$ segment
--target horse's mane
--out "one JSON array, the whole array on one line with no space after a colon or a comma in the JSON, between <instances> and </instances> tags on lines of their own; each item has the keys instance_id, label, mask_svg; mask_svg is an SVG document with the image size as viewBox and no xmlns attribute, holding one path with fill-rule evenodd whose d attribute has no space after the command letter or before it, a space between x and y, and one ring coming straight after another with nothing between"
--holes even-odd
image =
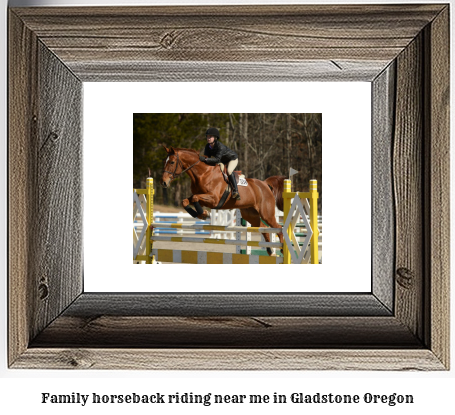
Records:
<instances>
[{"instance_id":1,"label":"horse's mane","mask_svg":"<svg viewBox=\"0 0 455 415\"><path fill-rule=\"evenodd\" d=\"M181 148L174 147L174 150L179 151L181 151L193 153L196 155L199 155L199 152L196 150L195 149Z\"/></svg>"},{"instance_id":2,"label":"horse's mane","mask_svg":"<svg viewBox=\"0 0 455 415\"><path fill-rule=\"evenodd\" d=\"M195 156L198 158L199 158L199 151L195 150L196 149L181 148L173 147L175 151L180 152L185 152ZM204 165L206 169L214 169L219 166L217 165L213 166L209 165ZM218 171L219 169L221 173L221 171L219 168Z\"/></svg>"}]
</instances>

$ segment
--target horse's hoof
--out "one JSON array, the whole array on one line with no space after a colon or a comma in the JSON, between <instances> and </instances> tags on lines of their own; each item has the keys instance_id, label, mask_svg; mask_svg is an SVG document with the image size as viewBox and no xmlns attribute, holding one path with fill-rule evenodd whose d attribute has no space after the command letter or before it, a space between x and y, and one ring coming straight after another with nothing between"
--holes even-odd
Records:
<instances>
[{"instance_id":1,"label":"horse's hoof","mask_svg":"<svg viewBox=\"0 0 455 415\"><path fill-rule=\"evenodd\" d=\"M199 215L198 218L199 219L203 220L210 219L211 216L210 216L209 212L204 210L203 214Z\"/></svg>"}]
</instances>

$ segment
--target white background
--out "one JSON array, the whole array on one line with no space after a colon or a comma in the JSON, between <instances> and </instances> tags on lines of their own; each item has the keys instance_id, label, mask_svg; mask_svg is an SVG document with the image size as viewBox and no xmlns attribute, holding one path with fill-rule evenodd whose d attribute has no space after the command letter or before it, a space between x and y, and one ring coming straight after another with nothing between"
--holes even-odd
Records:
<instances>
[{"instance_id":1,"label":"white background","mask_svg":"<svg viewBox=\"0 0 455 415\"><path fill-rule=\"evenodd\" d=\"M152 393L156 392L169 393L191 391L195 393L215 392L222 393L265 393L322 392L361 394L366 392L381 393L413 393L417 404L405 407L392 407L381 405L344 406L340 405L315 406L289 405L279 408L285 413L322 413L363 414L367 411L371 414L413 414L428 413L447 414L453 411L454 404L453 391L455 387L454 371L425 373L409 372L320 372L292 371L272 372L218 371L210 372L192 371L128 372L106 371L52 371L6 370L6 229L6 28L6 1L2 0L1 17L3 25L0 41L2 61L0 90L0 126L1 152L0 189L3 199L0 226L1 241L0 260L2 267L1 293L2 305L0 356L0 376L6 379L0 379L0 409L4 414L17 413L56 414L99 414L102 410L114 414L129 412L150 414L156 411L165 414L182 410L186 413L251 413L251 405L214 407L189 406L177 407L130 407L110 405L102 408L73 406L45 405L40 404L40 392L67 393L77 392L86 393ZM9 5L14 6L59 4L64 5L123 4L127 2L112 0L99 0L95 2L88 0L75 1L67 0L11 0ZM276 405L260 406L261 413L277 413ZM199 1L167 1L167 4L201 4ZM136 0L135 4L157 4L157 2ZM306 3L302 1L286 0L287 4ZM280 3L264 1L259 2L252 1L248 3ZM206 1L205 4L220 4L215 1ZM324 1L319 3L339 3L335 1ZM452 318L451 333L455 332ZM400 3L394 0L387 3ZM241 4L245 1L231 2ZM386 3L381 1L367 3Z\"/></svg>"},{"instance_id":2,"label":"white background","mask_svg":"<svg viewBox=\"0 0 455 415\"><path fill-rule=\"evenodd\" d=\"M371 170L371 84L364 82L262 83L84 83L84 290L89 291L126 291L271 292L371 292ZM133 112L186 112L206 113L249 112L270 113L305 112L322 113L323 135L323 264L316 266L293 265L278 272L281 268L259 265L179 265L171 275L167 266L133 266L131 259L131 228L132 122ZM223 100L207 100L214 90ZM191 249L187 244L175 244L175 249ZM155 190L159 185L159 176L154 178ZM292 190L309 191L308 183L305 188ZM99 258L116 259L102 262ZM293 169L300 170L299 165L293 165ZM99 172L108 172L104 178Z\"/></svg>"}]
</instances>

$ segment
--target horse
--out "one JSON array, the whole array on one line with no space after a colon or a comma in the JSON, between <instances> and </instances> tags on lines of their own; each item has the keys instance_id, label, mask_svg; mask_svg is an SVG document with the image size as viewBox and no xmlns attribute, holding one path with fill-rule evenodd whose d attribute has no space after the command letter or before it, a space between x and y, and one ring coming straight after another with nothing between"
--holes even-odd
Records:
<instances>
[{"instance_id":1,"label":"horse","mask_svg":"<svg viewBox=\"0 0 455 415\"><path fill-rule=\"evenodd\" d=\"M246 179L248 186L237 186L241 199L239 200L233 199L230 192L222 206L219 205L227 186L219 166L210 166L200 161L198 152L192 149L164 147L167 153L167 157L164 163L164 170L161 181L162 187L168 188L173 180L185 173L190 177L192 196L182 201L182 206L194 217L204 220L209 217L207 210L203 210L201 206L213 209L239 209L242 217L254 227L266 227L261 219L269 226L273 228L282 228L276 220L275 215L276 200L270 186L263 181L250 178ZM270 237L269 233L263 233L264 239L270 243ZM279 232L278 236L281 243L283 243L283 233ZM196 212L188 206L191 204L196 207ZM267 248L268 255L272 255L272 250ZM275 186L279 188L279 183Z\"/></svg>"}]
</instances>

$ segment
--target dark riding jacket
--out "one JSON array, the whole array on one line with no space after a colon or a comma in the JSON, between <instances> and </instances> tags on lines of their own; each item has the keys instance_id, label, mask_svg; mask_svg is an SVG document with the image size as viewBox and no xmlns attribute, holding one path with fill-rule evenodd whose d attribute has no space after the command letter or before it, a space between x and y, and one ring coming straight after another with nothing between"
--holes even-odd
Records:
<instances>
[{"instance_id":1,"label":"dark riding jacket","mask_svg":"<svg viewBox=\"0 0 455 415\"><path fill-rule=\"evenodd\" d=\"M233 160L238 159L238 156L236 152L230 149L226 146L217 140L216 139L215 144L213 150L208 143L205 147L204 155L210 157L205 160L205 162L210 165L215 165L220 162L226 165Z\"/></svg>"}]
</instances>

